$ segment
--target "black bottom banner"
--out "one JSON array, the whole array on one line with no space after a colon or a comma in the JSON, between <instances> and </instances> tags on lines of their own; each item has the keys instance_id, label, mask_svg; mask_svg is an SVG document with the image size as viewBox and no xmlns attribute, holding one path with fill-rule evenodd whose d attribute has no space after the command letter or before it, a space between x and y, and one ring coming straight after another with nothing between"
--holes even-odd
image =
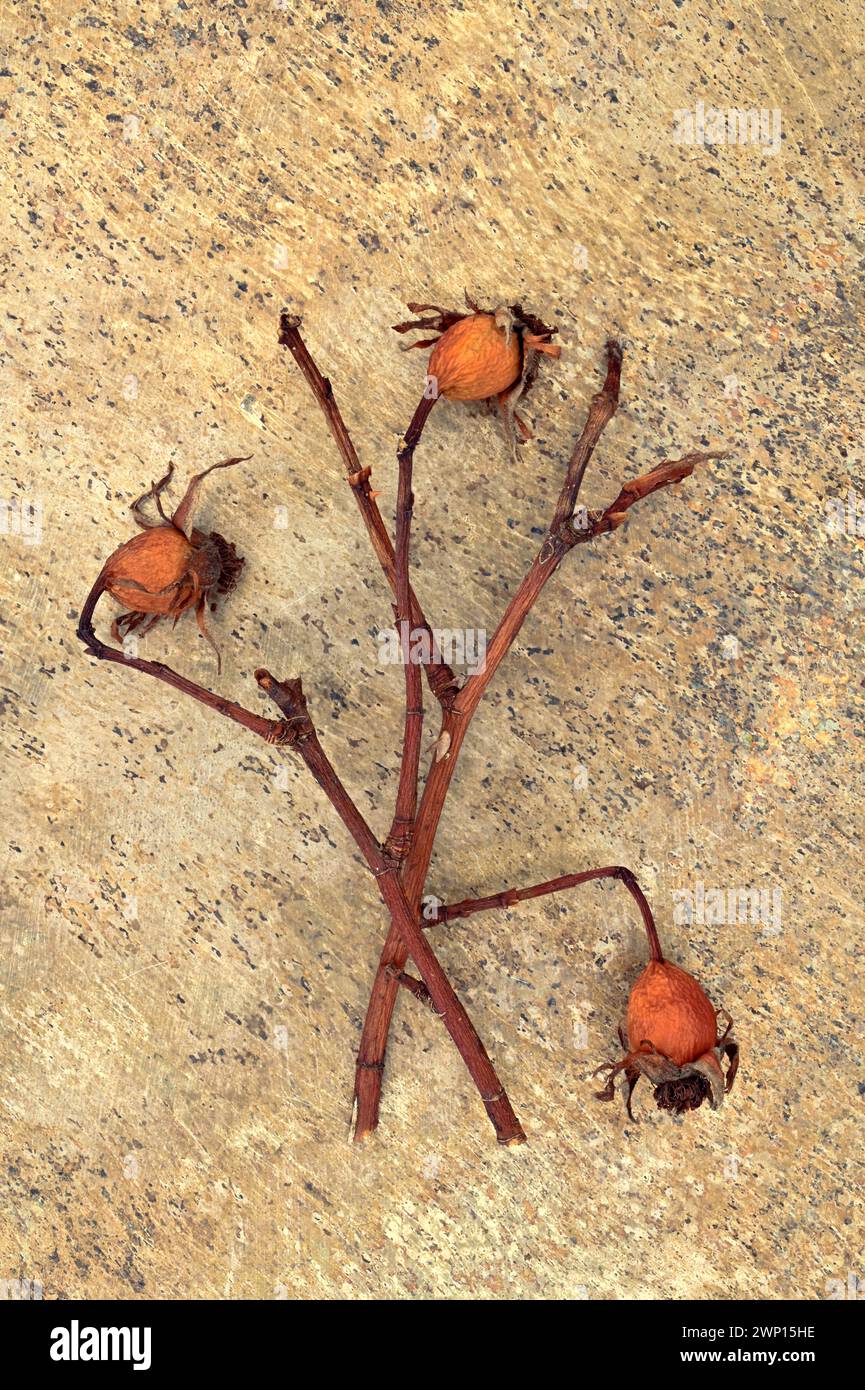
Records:
<instances>
[{"instance_id":1,"label":"black bottom banner","mask_svg":"<svg viewBox=\"0 0 865 1390\"><path fill-rule=\"evenodd\" d=\"M491 1362L507 1362L509 1375L523 1359L538 1374L539 1343L572 1359L575 1377L600 1361L619 1374L631 1367L642 1374L681 1371L697 1380L711 1367L761 1366L770 1371L796 1366L818 1371L822 1377L855 1362L862 1320L846 1298L821 1302L540 1303L508 1304L505 1324L496 1302L445 1302L428 1309L421 1301L395 1306L379 1326L376 1304L295 1302L94 1302L15 1300L0 1302L0 1324L7 1349L13 1349L17 1378L35 1371L53 1381L100 1378L101 1373L163 1376L190 1373L219 1376L259 1373L266 1358L268 1376L280 1373L294 1379L313 1355L320 1371L341 1374L337 1351L356 1355L364 1344L384 1358L401 1346L400 1361L446 1375L452 1333L460 1334L459 1375L465 1380L475 1360L480 1374L489 1372Z\"/></svg>"}]
</instances>

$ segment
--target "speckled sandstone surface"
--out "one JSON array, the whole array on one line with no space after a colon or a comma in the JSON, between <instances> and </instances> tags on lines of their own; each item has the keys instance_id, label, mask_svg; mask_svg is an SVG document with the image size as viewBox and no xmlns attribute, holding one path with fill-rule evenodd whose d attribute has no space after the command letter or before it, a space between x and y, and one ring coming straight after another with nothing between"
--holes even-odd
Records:
<instances>
[{"instance_id":1,"label":"speckled sandstone surface","mask_svg":"<svg viewBox=\"0 0 865 1390\"><path fill-rule=\"evenodd\" d=\"M0 1279L35 1279L49 1297L825 1298L862 1265L862 671L863 531L856 39L843 3L477 4L67 4L5 6L1 88L4 737ZM325 745L378 832L385 832L394 795L402 674L378 659L390 607L321 417L274 336L280 305L298 310L392 518L395 443L418 398L424 363L388 331L410 298L458 305L464 288L491 304L516 298L557 323L566 350L529 401L535 436L511 470L495 420L466 406L437 409L417 458L417 586L435 626L489 630L532 555L613 329L627 338L623 401L586 481L587 504L609 502L622 479L705 441L732 455L641 506L615 538L574 552L545 593L471 730L440 837L429 889L447 900L612 861L632 865L652 896L667 950L731 1010L744 1051L740 1079L725 1109L672 1122L637 1091L638 1126L592 1099L591 1067L616 1054L615 1027L645 952L636 911L620 886L595 885L437 932L443 959L493 1054L531 1143L501 1152L442 1025L407 997L398 1002L380 1132L360 1151L348 1143L352 1061L384 923L372 884L327 803L299 764L143 676L94 663L74 640L74 617L104 557L130 533L129 502L173 460L179 479L229 453L255 453L251 463L209 479L199 515L232 538L248 562L240 589L212 622L224 656L219 689L261 710L253 669L302 674ZM759 113L746 144L676 142L676 113L698 104ZM146 652L213 684L214 659L190 618L146 638ZM716 888L734 891L720 922L683 905ZM739 890L765 893L758 921L735 905Z\"/></svg>"}]
</instances>

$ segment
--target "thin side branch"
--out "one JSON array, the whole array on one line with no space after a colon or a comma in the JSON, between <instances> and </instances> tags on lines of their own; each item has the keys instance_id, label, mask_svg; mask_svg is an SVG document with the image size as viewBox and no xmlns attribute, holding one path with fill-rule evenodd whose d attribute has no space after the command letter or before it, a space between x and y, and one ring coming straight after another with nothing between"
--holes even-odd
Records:
<instances>
[{"instance_id":1,"label":"thin side branch","mask_svg":"<svg viewBox=\"0 0 865 1390\"><path fill-rule=\"evenodd\" d=\"M362 467L350 434L343 420L329 380L321 374L300 334L302 319L283 310L280 316L279 343L290 351L319 405L345 465L347 475L374 551L392 591L396 597L396 569L394 548L370 484L371 469ZM431 692L444 708L450 703L459 685L452 669L444 663L416 596L411 588L409 593L411 625L428 633L430 658L425 668Z\"/></svg>"},{"instance_id":2,"label":"thin side branch","mask_svg":"<svg viewBox=\"0 0 865 1390\"><path fill-rule=\"evenodd\" d=\"M598 879L615 878L624 883L639 907L649 943L651 960L664 961L654 918L649 904L633 872L624 866L608 866L565 875L520 889L510 888L495 894L442 906L424 922L427 927L465 917L477 912L512 906L520 902L570 889L581 884Z\"/></svg>"},{"instance_id":3,"label":"thin side branch","mask_svg":"<svg viewBox=\"0 0 865 1390\"><path fill-rule=\"evenodd\" d=\"M586 469L598 440L615 413L619 402L621 370L623 353L622 344L611 338L607 343L607 368L605 381L601 391L592 398L586 422L568 463L565 480L556 507L549 531L554 535L572 517Z\"/></svg>"},{"instance_id":4,"label":"thin side branch","mask_svg":"<svg viewBox=\"0 0 865 1390\"><path fill-rule=\"evenodd\" d=\"M270 719L254 713L181 675L165 664L126 655L122 650L105 644L97 638L92 625L93 614L100 597L105 591L103 576L100 575L90 592L78 621L77 634L89 653L100 660L105 660L143 672L165 683L209 708L239 724L272 744L288 741L284 721Z\"/></svg>"},{"instance_id":5,"label":"thin side branch","mask_svg":"<svg viewBox=\"0 0 865 1390\"><path fill-rule=\"evenodd\" d=\"M362 814L342 783L321 745L309 713L301 678L278 681L264 667L255 670L255 679L263 691L277 704L284 716L283 723L291 732L291 745L297 751L339 815L358 847L372 873L377 876L383 871L385 864L380 845Z\"/></svg>"},{"instance_id":6,"label":"thin side branch","mask_svg":"<svg viewBox=\"0 0 865 1390\"><path fill-rule=\"evenodd\" d=\"M586 526L578 528L572 525L568 545L582 544L617 528L625 521L627 510L637 502L666 486L675 485L691 474L697 465L704 462L728 457L728 451L713 450L692 452L677 460L664 460L647 473L624 484L616 499L600 514L590 515Z\"/></svg>"},{"instance_id":7,"label":"thin side branch","mask_svg":"<svg viewBox=\"0 0 865 1390\"><path fill-rule=\"evenodd\" d=\"M424 711L421 673L411 650L410 587L410 538L413 507L412 476L414 451L437 397L425 397L420 401L398 452L398 487L395 558L396 576L396 619L405 678L406 704L403 745L395 813L386 844L387 855L397 860L403 860L409 852L415 821Z\"/></svg>"},{"instance_id":8,"label":"thin side branch","mask_svg":"<svg viewBox=\"0 0 865 1390\"><path fill-rule=\"evenodd\" d=\"M426 985L415 977L403 971L401 972L392 972L397 984L405 988L420 1002L435 1012L435 1007Z\"/></svg>"}]
</instances>

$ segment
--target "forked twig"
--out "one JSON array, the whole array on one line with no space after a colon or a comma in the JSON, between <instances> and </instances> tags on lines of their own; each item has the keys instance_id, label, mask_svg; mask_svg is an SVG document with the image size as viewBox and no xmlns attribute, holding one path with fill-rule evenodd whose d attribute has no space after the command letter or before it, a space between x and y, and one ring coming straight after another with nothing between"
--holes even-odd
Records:
<instances>
[{"instance_id":1,"label":"forked twig","mask_svg":"<svg viewBox=\"0 0 865 1390\"><path fill-rule=\"evenodd\" d=\"M524 1134L480 1038L426 938L416 913L408 905L397 865L384 853L336 774L319 741L309 716L300 680L279 682L263 669L255 672L259 685L279 707L289 724L298 731L294 746L352 834L376 880L377 886L396 928L418 968L436 1011L442 1018L475 1083L495 1129L499 1143L509 1145L525 1142Z\"/></svg>"},{"instance_id":2,"label":"forked twig","mask_svg":"<svg viewBox=\"0 0 865 1390\"><path fill-rule=\"evenodd\" d=\"M409 569L413 454L435 398L422 400L398 452L399 478L395 548L391 542L370 485L339 411L329 382L321 375L300 336L300 321L283 311L278 341L288 347L319 403L339 449L376 555L395 595L395 614L406 667L406 709L398 793L391 830L384 844L380 844L325 753L311 719L300 680L280 681L263 669L256 672L257 683L278 707L283 718L270 720L189 680L162 663L144 660L101 642L92 627L95 608L106 587L105 571L96 579L79 618L78 635L93 656L146 673L260 736L270 745L293 748L326 794L364 857L392 921L374 982L357 1061L355 1089L357 1140L377 1125L387 1038L397 991L403 987L440 1016L474 1080L501 1144L521 1143L525 1137L489 1057L424 932L429 925L569 888L592 879L615 877L624 882L639 905L655 961L662 960L650 909L631 871L620 866L595 869L442 907L431 921L422 921L419 905L445 800L470 720L541 590L571 548L620 527L631 506L660 488L681 481L701 460L723 456L715 451L663 463L622 487L614 502L579 525L573 511L589 459L618 402L622 348L612 340L607 346L607 373L603 389L592 401L586 423L570 459L546 538L500 620L487 651L485 665L460 687L432 643L425 664L428 682L441 707L440 733L418 805L418 776L423 712L421 672L406 650L413 626L432 636L411 586ZM194 478L173 520L179 527L185 524L197 486L209 469ZM160 493L171 477L172 471L150 490L164 522ZM422 979L418 980L403 969L410 955ZM140 510L144 497L135 504L136 520L147 525Z\"/></svg>"},{"instance_id":3,"label":"forked twig","mask_svg":"<svg viewBox=\"0 0 865 1390\"><path fill-rule=\"evenodd\" d=\"M360 459L343 420L329 380L322 375L308 350L300 332L302 319L283 310L280 317L279 344L288 348L318 402L341 456L374 551L393 593L397 598L395 551L370 483L371 469L361 467ZM409 595L412 627L427 633L430 659L424 664L431 691L436 699L445 707L452 699L459 685L450 666L443 662L431 629L424 616L416 596L410 586Z\"/></svg>"},{"instance_id":4,"label":"forked twig","mask_svg":"<svg viewBox=\"0 0 865 1390\"><path fill-rule=\"evenodd\" d=\"M264 738L268 744L295 748L347 827L374 877L383 900L417 964L434 1009L443 1020L480 1093L501 1144L523 1143L525 1136L480 1039L422 931L415 914L410 911L394 864L385 854L359 810L339 778L322 747L309 715L300 679L279 682L263 669L256 672L258 684L282 710L283 719L266 719L180 675L168 666L131 656L98 640L93 629L93 612L104 590L101 575L87 598L78 623L77 633L91 655L149 674Z\"/></svg>"},{"instance_id":5,"label":"forked twig","mask_svg":"<svg viewBox=\"0 0 865 1390\"><path fill-rule=\"evenodd\" d=\"M447 757L436 758L429 768L416 820L413 842L404 868L406 895L413 907L420 902L447 793L469 724L500 663L509 650L542 589L570 549L618 527L629 507L658 488L682 480L701 459L722 456L717 452L688 455L680 461L662 463L642 477L624 485L614 503L580 527L575 524L573 514L588 459L618 405L622 350L615 340L607 343L607 368L604 389L593 400L586 423L570 459L547 536L504 613L489 644L483 669L469 677L450 708L443 711L439 741L446 741ZM377 1126L388 1035L399 986L397 980L409 956L398 928L390 926L373 983L358 1054L355 1084L356 1114L355 1139L360 1141Z\"/></svg>"}]
</instances>

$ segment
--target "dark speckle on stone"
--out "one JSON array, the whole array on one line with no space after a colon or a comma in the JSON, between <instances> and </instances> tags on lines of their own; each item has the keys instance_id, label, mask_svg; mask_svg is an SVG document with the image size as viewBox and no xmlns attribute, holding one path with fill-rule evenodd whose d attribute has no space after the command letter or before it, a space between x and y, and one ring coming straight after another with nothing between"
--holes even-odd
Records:
<instances>
[{"instance_id":1,"label":"dark speckle on stone","mask_svg":"<svg viewBox=\"0 0 865 1390\"><path fill-rule=\"evenodd\" d=\"M125 31L125 37L134 47L149 50L154 48L156 44L156 40L147 36L139 31L129 26Z\"/></svg>"}]
</instances>

